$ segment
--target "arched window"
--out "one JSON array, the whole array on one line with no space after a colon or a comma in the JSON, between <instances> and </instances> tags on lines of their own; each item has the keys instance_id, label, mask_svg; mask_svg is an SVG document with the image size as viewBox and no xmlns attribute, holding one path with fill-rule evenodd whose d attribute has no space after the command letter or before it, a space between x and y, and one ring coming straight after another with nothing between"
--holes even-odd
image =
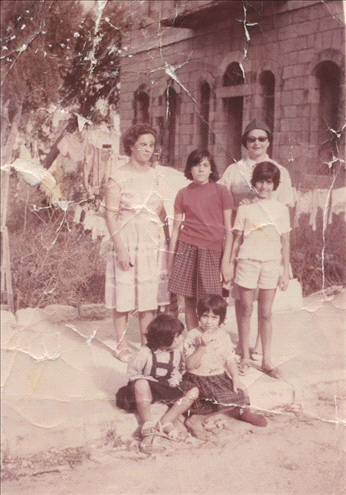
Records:
<instances>
[{"instance_id":1,"label":"arched window","mask_svg":"<svg viewBox=\"0 0 346 495\"><path fill-rule=\"evenodd\" d=\"M322 61L315 69L315 75L318 81L319 89L319 109L318 120L319 118L318 133L319 157L322 163L321 171L328 172L328 167L324 164L329 162L337 153L337 136L335 132L338 130L339 122L340 89L341 77L341 70L335 62L329 61Z\"/></svg>"},{"instance_id":2,"label":"arched window","mask_svg":"<svg viewBox=\"0 0 346 495\"><path fill-rule=\"evenodd\" d=\"M241 142L243 113L243 96L231 96L223 99L223 102L226 119L227 131L227 161L229 164L231 160L236 161L240 159L241 155ZM244 79L243 72L238 62L232 62L227 68L223 77L223 86L226 87L235 86L244 84Z\"/></svg>"},{"instance_id":3,"label":"arched window","mask_svg":"<svg viewBox=\"0 0 346 495\"><path fill-rule=\"evenodd\" d=\"M238 62L232 62L227 68L224 74L223 79L223 86L232 86L237 85L244 84L244 77L243 72Z\"/></svg>"},{"instance_id":4,"label":"arched window","mask_svg":"<svg viewBox=\"0 0 346 495\"><path fill-rule=\"evenodd\" d=\"M177 109L177 94L175 90L169 85L165 93L166 105L166 110L164 130L164 154L168 165L174 166L175 152L176 131Z\"/></svg>"},{"instance_id":5,"label":"arched window","mask_svg":"<svg viewBox=\"0 0 346 495\"><path fill-rule=\"evenodd\" d=\"M274 132L274 105L275 83L275 77L271 71L263 71L260 76L259 80L261 85L262 91L263 119L268 125L272 132Z\"/></svg>"},{"instance_id":6,"label":"arched window","mask_svg":"<svg viewBox=\"0 0 346 495\"><path fill-rule=\"evenodd\" d=\"M211 93L209 84L207 82L203 82L200 88L200 143L200 147L207 148L209 141L209 120L210 98Z\"/></svg>"},{"instance_id":7,"label":"arched window","mask_svg":"<svg viewBox=\"0 0 346 495\"><path fill-rule=\"evenodd\" d=\"M149 98L148 94L144 91L140 91L135 94L135 112L133 124L141 123L149 123Z\"/></svg>"}]
</instances>

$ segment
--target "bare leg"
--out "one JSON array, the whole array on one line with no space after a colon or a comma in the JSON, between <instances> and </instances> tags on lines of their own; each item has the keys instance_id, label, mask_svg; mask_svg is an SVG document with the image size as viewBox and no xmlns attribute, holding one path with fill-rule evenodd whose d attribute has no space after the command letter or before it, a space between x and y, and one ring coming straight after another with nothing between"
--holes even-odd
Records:
<instances>
[{"instance_id":1,"label":"bare leg","mask_svg":"<svg viewBox=\"0 0 346 495\"><path fill-rule=\"evenodd\" d=\"M162 447L154 447L155 429L153 422L152 423L151 406L152 396L150 387L148 381L144 379L140 379L135 382L134 386L136 405L136 409L140 419L142 439L139 447L141 451L147 453L161 452L165 449Z\"/></svg>"},{"instance_id":2,"label":"bare leg","mask_svg":"<svg viewBox=\"0 0 346 495\"><path fill-rule=\"evenodd\" d=\"M249 364L250 360L249 346L250 326L251 317L253 309L253 296L254 290L242 287L239 287L240 293L240 317L239 334L239 338L241 350L241 365Z\"/></svg>"},{"instance_id":3,"label":"bare leg","mask_svg":"<svg viewBox=\"0 0 346 495\"><path fill-rule=\"evenodd\" d=\"M238 335L240 335L239 328L240 330L240 320L241 312L240 299L235 299L235 311L237 326L238 331ZM235 349L236 354L242 355L241 354L241 350L240 339L239 337L237 345Z\"/></svg>"},{"instance_id":4,"label":"bare leg","mask_svg":"<svg viewBox=\"0 0 346 495\"><path fill-rule=\"evenodd\" d=\"M151 410L151 406L152 396L150 387L147 380L143 379L139 379L135 382L134 386L136 405L136 409L140 419L141 424L142 424L148 421L152 421Z\"/></svg>"},{"instance_id":5,"label":"bare leg","mask_svg":"<svg viewBox=\"0 0 346 495\"><path fill-rule=\"evenodd\" d=\"M196 310L197 303L196 298L185 297L185 318L186 326L188 331L197 327L198 327L198 320Z\"/></svg>"},{"instance_id":6,"label":"bare leg","mask_svg":"<svg viewBox=\"0 0 346 495\"><path fill-rule=\"evenodd\" d=\"M141 343L142 345L146 344L147 340L146 339L146 334L147 328L150 322L155 318L156 312L155 310L148 310L150 311L139 312L138 315L140 329L141 335Z\"/></svg>"},{"instance_id":7,"label":"bare leg","mask_svg":"<svg viewBox=\"0 0 346 495\"><path fill-rule=\"evenodd\" d=\"M253 349L253 352L260 354L261 354L261 338L260 333L258 328L256 339L255 345ZM258 322L260 318L258 316Z\"/></svg>"},{"instance_id":8,"label":"bare leg","mask_svg":"<svg viewBox=\"0 0 346 495\"><path fill-rule=\"evenodd\" d=\"M272 326L271 315L272 307L275 295L276 289L260 289L259 293L258 306L258 322L262 345L263 358L262 363L262 370L269 370L273 368L273 365L271 359Z\"/></svg>"},{"instance_id":9,"label":"bare leg","mask_svg":"<svg viewBox=\"0 0 346 495\"><path fill-rule=\"evenodd\" d=\"M187 411L198 397L199 393L199 389L196 387L191 388L182 398L176 401L173 405L162 417L159 421L164 432L167 433L174 429L174 425L171 424L177 419L179 415Z\"/></svg>"},{"instance_id":10,"label":"bare leg","mask_svg":"<svg viewBox=\"0 0 346 495\"><path fill-rule=\"evenodd\" d=\"M126 335L126 331L128 322L128 312L119 312L113 309L113 319L114 325L117 341L117 345L116 347L117 351L121 351L122 349L126 349L128 346Z\"/></svg>"}]
</instances>

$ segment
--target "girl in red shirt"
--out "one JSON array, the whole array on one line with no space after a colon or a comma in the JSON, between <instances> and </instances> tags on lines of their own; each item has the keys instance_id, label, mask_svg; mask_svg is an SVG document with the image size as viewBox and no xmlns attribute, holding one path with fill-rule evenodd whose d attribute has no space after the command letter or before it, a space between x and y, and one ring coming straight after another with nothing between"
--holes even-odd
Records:
<instances>
[{"instance_id":1,"label":"girl in red shirt","mask_svg":"<svg viewBox=\"0 0 346 495\"><path fill-rule=\"evenodd\" d=\"M230 281L231 273L229 261L232 243L231 220L231 215L233 204L232 196L226 187L217 183L219 175L213 158L207 150L196 149L189 155L184 175L193 182L178 192L174 206L174 223L169 248L169 260L168 264L169 282L169 290L173 293L180 294L185 297L185 315L187 330L198 327L198 321L196 311L197 301L201 298L210 293L222 295L222 285Z\"/></svg>"}]
</instances>

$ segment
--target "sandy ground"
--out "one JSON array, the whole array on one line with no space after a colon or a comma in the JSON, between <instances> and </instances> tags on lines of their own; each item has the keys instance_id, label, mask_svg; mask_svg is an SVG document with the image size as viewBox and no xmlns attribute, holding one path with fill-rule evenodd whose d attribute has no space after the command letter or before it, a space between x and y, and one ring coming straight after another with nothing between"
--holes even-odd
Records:
<instances>
[{"instance_id":1,"label":"sandy ground","mask_svg":"<svg viewBox=\"0 0 346 495\"><path fill-rule=\"evenodd\" d=\"M35 453L22 453L16 457L12 452L3 452L3 469L2 494L49 495L106 495L111 493L133 495L156 493L163 495L217 494L256 495L278 494L321 495L340 495L346 492L345 433L346 404L345 383L345 301L339 296L333 301L320 301L320 297L312 297L304 301L305 309L273 315L277 338L274 343L274 353L285 378L277 390L277 405L265 410L268 427L260 428L220 415L208 422L209 440L204 442L190 437L185 442L179 443L163 439L158 440L167 448L163 455L149 456L140 453L134 431L135 423L132 416L129 434L124 434L114 423L99 436L77 446L62 448L55 445ZM259 405L261 397L276 380L256 376L250 388L256 397L255 405ZM287 402L287 387L293 390L293 401Z\"/></svg>"},{"instance_id":2,"label":"sandy ground","mask_svg":"<svg viewBox=\"0 0 346 495\"><path fill-rule=\"evenodd\" d=\"M268 416L269 424L266 428L255 428L232 419L225 428L210 434L209 442L192 441L192 443L173 444L167 440L161 440L167 448L166 453L155 456L146 456L134 450L119 450L111 445L94 445L89 447L90 458L69 467L61 466L41 467L35 473L2 483L2 494L96 495L117 494L137 495L155 493L163 495L214 494L263 495L268 494L341 495L345 489L345 427L309 418L303 415L277 414Z\"/></svg>"}]
</instances>

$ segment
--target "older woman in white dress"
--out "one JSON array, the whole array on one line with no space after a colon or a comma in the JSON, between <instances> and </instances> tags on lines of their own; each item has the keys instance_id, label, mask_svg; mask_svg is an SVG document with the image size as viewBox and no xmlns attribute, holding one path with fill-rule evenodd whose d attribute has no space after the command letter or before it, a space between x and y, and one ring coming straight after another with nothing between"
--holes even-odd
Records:
<instances>
[{"instance_id":1,"label":"older woman in white dress","mask_svg":"<svg viewBox=\"0 0 346 495\"><path fill-rule=\"evenodd\" d=\"M137 124L128 129L123 137L125 153L129 156L129 161L123 166L117 169L114 175L108 179L105 198L106 221L112 242L112 248L108 254L106 274L106 307L113 310L113 318L117 342L115 357L124 362L128 362L131 355L126 336L129 312L138 309L138 314L142 345L146 342L146 330L148 325L155 316L158 306L168 305L170 301L168 289L167 256L167 246L163 226L166 216L163 201L165 195L161 177L155 169L150 166L150 160L154 152L156 136L156 131L147 124Z\"/></svg>"}]
</instances>

